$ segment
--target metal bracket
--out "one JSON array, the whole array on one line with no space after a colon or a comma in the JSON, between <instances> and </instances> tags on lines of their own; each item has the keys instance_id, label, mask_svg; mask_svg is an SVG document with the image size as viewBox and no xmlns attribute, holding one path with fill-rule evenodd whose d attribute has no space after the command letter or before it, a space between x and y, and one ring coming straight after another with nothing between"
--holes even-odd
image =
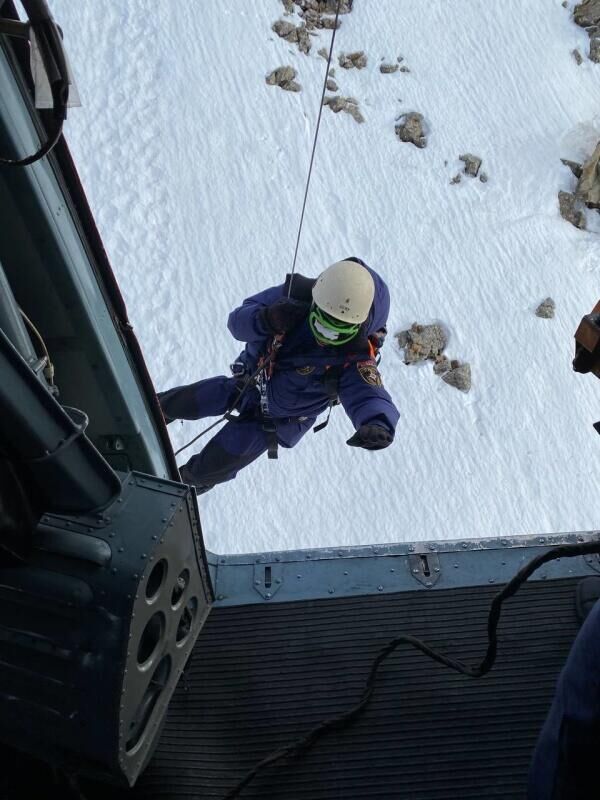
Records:
<instances>
[{"instance_id":1,"label":"metal bracket","mask_svg":"<svg viewBox=\"0 0 600 800\"><path fill-rule=\"evenodd\" d=\"M435 552L430 553L414 554L409 555L409 567L412 575L417 581L430 588L437 582L441 574L439 555Z\"/></svg>"},{"instance_id":2,"label":"metal bracket","mask_svg":"<svg viewBox=\"0 0 600 800\"><path fill-rule=\"evenodd\" d=\"M600 572L600 555L596 553L592 554L589 554L584 557L585 562L593 569L598 572Z\"/></svg>"},{"instance_id":3,"label":"metal bracket","mask_svg":"<svg viewBox=\"0 0 600 800\"><path fill-rule=\"evenodd\" d=\"M281 587L283 583L283 567L281 563L266 563L262 562L254 564L253 577L253 585L255 590L266 600L270 600Z\"/></svg>"}]
</instances>

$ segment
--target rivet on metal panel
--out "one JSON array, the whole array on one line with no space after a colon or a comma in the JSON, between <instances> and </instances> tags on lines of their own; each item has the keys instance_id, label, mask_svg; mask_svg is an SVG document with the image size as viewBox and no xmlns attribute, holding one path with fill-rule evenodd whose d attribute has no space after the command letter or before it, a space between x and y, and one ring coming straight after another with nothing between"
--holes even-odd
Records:
<instances>
[{"instance_id":1,"label":"rivet on metal panel","mask_svg":"<svg viewBox=\"0 0 600 800\"><path fill-rule=\"evenodd\" d=\"M502 561L501 564L502 566L506 566L507 561L506 563L506 561Z\"/></svg>"},{"instance_id":2,"label":"rivet on metal panel","mask_svg":"<svg viewBox=\"0 0 600 800\"><path fill-rule=\"evenodd\" d=\"M141 560L145 560L147 556L147 554L143 553L142 552L141 557L140 555Z\"/></svg>"},{"instance_id":3,"label":"rivet on metal panel","mask_svg":"<svg viewBox=\"0 0 600 800\"><path fill-rule=\"evenodd\" d=\"M153 535L152 538L153 541L155 541L159 538L158 537L157 535Z\"/></svg>"},{"instance_id":4,"label":"rivet on metal panel","mask_svg":"<svg viewBox=\"0 0 600 800\"><path fill-rule=\"evenodd\" d=\"M411 544L410 546L409 544L408 551L410 552L414 552L415 550L415 545Z\"/></svg>"},{"instance_id":5,"label":"rivet on metal panel","mask_svg":"<svg viewBox=\"0 0 600 800\"><path fill-rule=\"evenodd\" d=\"M383 591L384 586L380 585L377 587L379 592Z\"/></svg>"},{"instance_id":6,"label":"rivet on metal panel","mask_svg":"<svg viewBox=\"0 0 600 800\"><path fill-rule=\"evenodd\" d=\"M255 585L260 585L261 583L262 582L258 579L255 580Z\"/></svg>"},{"instance_id":7,"label":"rivet on metal panel","mask_svg":"<svg viewBox=\"0 0 600 800\"><path fill-rule=\"evenodd\" d=\"M302 577L301 573L300 575L299 573L297 576L297 579L301 579Z\"/></svg>"},{"instance_id":8,"label":"rivet on metal panel","mask_svg":"<svg viewBox=\"0 0 600 800\"><path fill-rule=\"evenodd\" d=\"M275 562L280 562L281 560L282 559L278 556L276 557L275 558Z\"/></svg>"},{"instance_id":9,"label":"rivet on metal panel","mask_svg":"<svg viewBox=\"0 0 600 800\"><path fill-rule=\"evenodd\" d=\"M226 559L225 558L221 558L220 561L221 564L225 564L226 563Z\"/></svg>"},{"instance_id":10,"label":"rivet on metal panel","mask_svg":"<svg viewBox=\"0 0 600 800\"><path fill-rule=\"evenodd\" d=\"M312 558L312 554L308 553L307 555L306 553L306 559L310 559Z\"/></svg>"},{"instance_id":11,"label":"rivet on metal panel","mask_svg":"<svg viewBox=\"0 0 600 800\"><path fill-rule=\"evenodd\" d=\"M436 550L436 546L432 544L429 545L429 550L433 552L437 551Z\"/></svg>"},{"instance_id":12,"label":"rivet on metal panel","mask_svg":"<svg viewBox=\"0 0 600 800\"><path fill-rule=\"evenodd\" d=\"M262 558L261 560L261 558L257 558L255 561L256 564L261 563Z\"/></svg>"},{"instance_id":13,"label":"rivet on metal panel","mask_svg":"<svg viewBox=\"0 0 600 800\"><path fill-rule=\"evenodd\" d=\"M503 546L507 546L509 544L508 540L504 539L500 541Z\"/></svg>"},{"instance_id":14,"label":"rivet on metal panel","mask_svg":"<svg viewBox=\"0 0 600 800\"><path fill-rule=\"evenodd\" d=\"M577 539L577 541L581 543L582 542L584 541L584 537L582 536L578 536Z\"/></svg>"},{"instance_id":15,"label":"rivet on metal panel","mask_svg":"<svg viewBox=\"0 0 600 800\"><path fill-rule=\"evenodd\" d=\"M137 580L139 577L140 576L136 573L135 572L132 576L134 580Z\"/></svg>"},{"instance_id":16,"label":"rivet on metal panel","mask_svg":"<svg viewBox=\"0 0 600 800\"><path fill-rule=\"evenodd\" d=\"M344 553L343 551L338 551L338 555L339 557L343 557Z\"/></svg>"},{"instance_id":17,"label":"rivet on metal panel","mask_svg":"<svg viewBox=\"0 0 600 800\"><path fill-rule=\"evenodd\" d=\"M489 583L491 584L495 583L495 579L493 578L489 578Z\"/></svg>"},{"instance_id":18,"label":"rivet on metal panel","mask_svg":"<svg viewBox=\"0 0 600 800\"><path fill-rule=\"evenodd\" d=\"M426 585L429 589L433 585L431 581L427 581L429 582L426 582Z\"/></svg>"},{"instance_id":19,"label":"rivet on metal panel","mask_svg":"<svg viewBox=\"0 0 600 800\"><path fill-rule=\"evenodd\" d=\"M271 599L272 596L271 593L267 593L265 596L267 600Z\"/></svg>"},{"instance_id":20,"label":"rivet on metal panel","mask_svg":"<svg viewBox=\"0 0 600 800\"><path fill-rule=\"evenodd\" d=\"M395 571L394 567L393 569L392 567L390 570L390 573L394 573Z\"/></svg>"},{"instance_id":21,"label":"rivet on metal panel","mask_svg":"<svg viewBox=\"0 0 600 800\"><path fill-rule=\"evenodd\" d=\"M124 548L123 547L119 547L118 550L119 553L123 553L124 552Z\"/></svg>"},{"instance_id":22,"label":"rivet on metal panel","mask_svg":"<svg viewBox=\"0 0 600 800\"><path fill-rule=\"evenodd\" d=\"M283 581L279 578L277 578L275 582L278 584L281 584L282 582Z\"/></svg>"},{"instance_id":23,"label":"rivet on metal panel","mask_svg":"<svg viewBox=\"0 0 600 800\"><path fill-rule=\"evenodd\" d=\"M115 536L115 532L110 532L109 534L109 538L114 538Z\"/></svg>"},{"instance_id":24,"label":"rivet on metal panel","mask_svg":"<svg viewBox=\"0 0 600 800\"><path fill-rule=\"evenodd\" d=\"M217 598L217 600L223 600L224 598L224 596L222 595L218 595Z\"/></svg>"},{"instance_id":25,"label":"rivet on metal panel","mask_svg":"<svg viewBox=\"0 0 600 800\"><path fill-rule=\"evenodd\" d=\"M333 588L329 588L328 591L329 594L333 594L334 593L334 589Z\"/></svg>"},{"instance_id":26,"label":"rivet on metal panel","mask_svg":"<svg viewBox=\"0 0 600 800\"><path fill-rule=\"evenodd\" d=\"M538 541L540 544L544 544L545 542L546 541L544 537L539 537Z\"/></svg>"},{"instance_id":27,"label":"rivet on metal panel","mask_svg":"<svg viewBox=\"0 0 600 800\"><path fill-rule=\"evenodd\" d=\"M412 570L413 574L419 574L419 570L415 568L415 569Z\"/></svg>"},{"instance_id":28,"label":"rivet on metal panel","mask_svg":"<svg viewBox=\"0 0 600 800\"><path fill-rule=\"evenodd\" d=\"M344 571L344 576L348 576L349 575L348 571Z\"/></svg>"},{"instance_id":29,"label":"rivet on metal panel","mask_svg":"<svg viewBox=\"0 0 600 800\"><path fill-rule=\"evenodd\" d=\"M462 542L461 545L463 549L468 549L469 546L467 542Z\"/></svg>"},{"instance_id":30,"label":"rivet on metal panel","mask_svg":"<svg viewBox=\"0 0 600 800\"><path fill-rule=\"evenodd\" d=\"M373 554L377 555L378 553L379 555L379 550L375 547L373 547L372 550Z\"/></svg>"},{"instance_id":31,"label":"rivet on metal panel","mask_svg":"<svg viewBox=\"0 0 600 800\"><path fill-rule=\"evenodd\" d=\"M164 516L161 520L162 523L167 523L168 519L165 517Z\"/></svg>"}]
</instances>

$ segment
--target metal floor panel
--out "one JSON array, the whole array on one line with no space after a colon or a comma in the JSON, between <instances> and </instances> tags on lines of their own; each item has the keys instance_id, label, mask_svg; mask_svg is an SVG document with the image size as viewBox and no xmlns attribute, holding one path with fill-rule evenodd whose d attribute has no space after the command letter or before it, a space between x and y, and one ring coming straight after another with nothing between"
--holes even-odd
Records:
<instances>
[{"instance_id":1,"label":"metal floor panel","mask_svg":"<svg viewBox=\"0 0 600 800\"><path fill-rule=\"evenodd\" d=\"M485 651L487 614L496 586L389 595L213 609L195 647L185 678L176 691L157 753L134 791L137 799L220 798L256 763L276 748L300 737L321 720L347 709L359 699L373 657L384 643L402 633L411 633L469 663L477 663ZM556 678L579 626L574 613L574 579L529 584L505 604L499 630L500 644L498 661L490 675L476 681L459 675L406 647L389 657L381 669L373 699L365 715L348 730L326 736L301 760L268 768L243 791L241 798L279 800L359 800L364 798L426 800L524 799L530 754L552 697Z\"/></svg>"}]
</instances>

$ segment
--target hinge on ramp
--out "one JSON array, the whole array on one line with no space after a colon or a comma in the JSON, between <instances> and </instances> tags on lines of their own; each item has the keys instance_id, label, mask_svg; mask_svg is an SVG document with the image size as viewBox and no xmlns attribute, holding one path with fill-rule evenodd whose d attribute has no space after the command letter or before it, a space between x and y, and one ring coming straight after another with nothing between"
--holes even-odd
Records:
<instances>
[{"instance_id":1,"label":"hinge on ramp","mask_svg":"<svg viewBox=\"0 0 600 800\"><path fill-rule=\"evenodd\" d=\"M281 563L261 563L254 564L253 579L253 585L255 590L266 600L270 600L281 587L283 580L283 569Z\"/></svg>"},{"instance_id":2,"label":"hinge on ramp","mask_svg":"<svg viewBox=\"0 0 600 800\"><path fill-rule=\"evenodd\" d=\"M437 581L441 574L440 563L438 554L434 552L433 553L411 554L409 557L409 567L413 577L428 588L431 588Z\"/></svg>"}]
</instances>

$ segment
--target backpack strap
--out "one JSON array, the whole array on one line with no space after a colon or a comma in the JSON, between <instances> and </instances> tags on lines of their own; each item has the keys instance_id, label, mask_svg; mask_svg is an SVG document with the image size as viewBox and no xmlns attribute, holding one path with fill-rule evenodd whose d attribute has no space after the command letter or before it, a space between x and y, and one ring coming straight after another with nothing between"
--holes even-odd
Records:
<instances>
[{"instance_id":1,"label":"backpack strap","mask_svg":"<svg viewBox=\"0 0 600 800\"><path fill-rule=\"evenodd\" d=\"M290 290L290 281L291 283L291 292L289 296L293 299L305 302L312 302L312 290L316 282L316 278L309 278L299 274L291 274L287 273L284 287L286 296Z\"/></svg>"}]
</instances>

